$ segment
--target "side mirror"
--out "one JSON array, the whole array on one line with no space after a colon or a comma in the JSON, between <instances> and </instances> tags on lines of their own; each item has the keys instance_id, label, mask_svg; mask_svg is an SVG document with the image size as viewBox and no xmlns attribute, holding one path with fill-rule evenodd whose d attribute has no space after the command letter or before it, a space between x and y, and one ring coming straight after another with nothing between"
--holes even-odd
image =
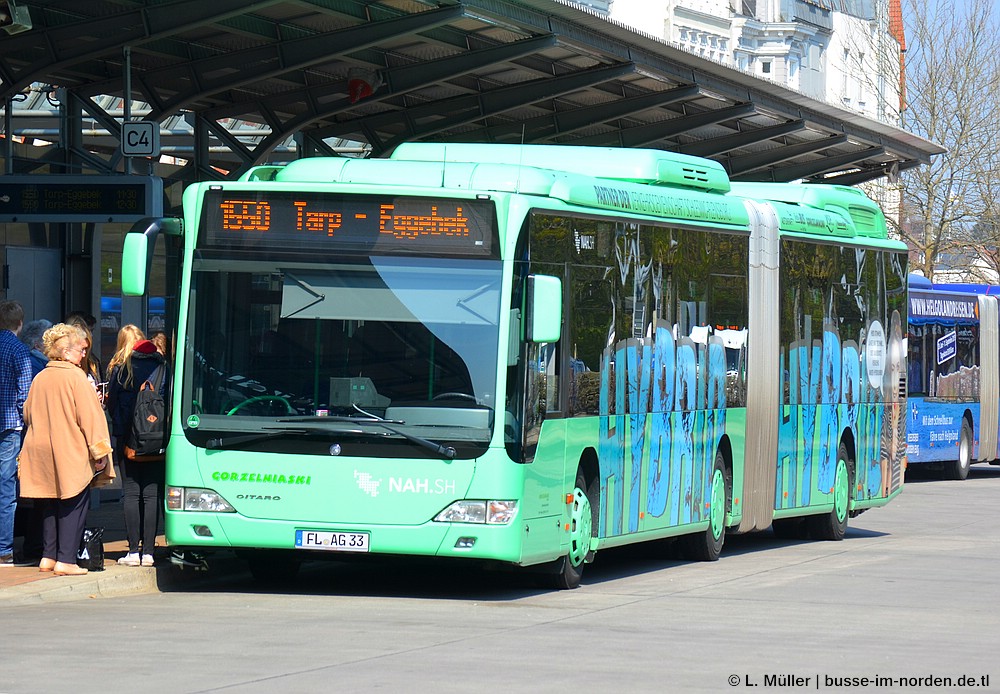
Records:
<instances>
[{"instance_id":1,"label":"side mirror","mask_svg":"<svg viewBox=\"0 0 1000 694\"><path fill-rule=\"evenodd\" d=\"M127 233L124 238L122 252L122 293L126 296L142 296L146 292L147 269L147 260L149 248L149 238L143 233Z\"/></svg>"},{"instance_id":2,"label":"side mirror","mask_svg":"<svg viewBox=\"0 0 1000 694\"><path fill-rule=\"evenodd\" d=\"M122 255L122 293L126 296L141 296L145 293L147 281L151 270L156 239L159 233L178 236L183 234L182 219L170 217L168 218L147 218L137 221L124 237Z\"/></svg>"},{"instance_id":3,"label":"side mirror","mask_svg":"<svg viewBox=\"0 0 1000 694\"><path fill-rule=\"evenodd\" d=\"M561 281L558 277L541 275L530 275L527 279L527 305L526 340L535 343L546 343L557 342L561 336L562 326L562 298Z\"/></svg>"}]
</instances>

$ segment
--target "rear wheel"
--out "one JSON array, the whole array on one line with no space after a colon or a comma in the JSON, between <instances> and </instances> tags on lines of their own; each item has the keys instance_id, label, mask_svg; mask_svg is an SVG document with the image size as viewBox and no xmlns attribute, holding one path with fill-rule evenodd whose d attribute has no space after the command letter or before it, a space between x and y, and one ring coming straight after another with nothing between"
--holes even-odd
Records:
<instances>
[{"instance_id":1,"label":"rear wheel","mask_svg":"<svg viewBox=\"0 0 1000 694\"><path fill-rule=\"evenodd\" d=\"M967 419L963 419L960 437L958 456L956 460L946 464L944 471L944 475L946 479L959 480L964 480L968 477L971 464L972 432L971 427Z\"/></svg>"},{"instance_id":2,"label":"rear wheel","mask_svg":"<svg viewBox=\"0 0 1000 694\"><path fill-rule=\"evenodd\" d=\"M731 484L725 468L723 456L720 451L716 456L710 487L710 493L709 526L704 532L683 538L685 554L691 559L701 561L716 561L720 556L725 538L725 516L731 492L730 488Z\"/></svg>"},{"instance_id":3,"label":"rear wheel","mask_svg":"<svg viewBox=\"0 0 1000 694\"><path fill-rule=\"evenodd\" d=\"M593 500L596 496L596 481L588 485L582 473L577 478L571 503L570 522L570 545L568 554L555 562L552 573L544 574L545 582L548 586L561 590L577 588L581 582L585 563L590 559L590 546L593 535L594 509Z\"/></svg>"},{"instance_id":4,"label":"rear wheel","mask_svg":"<svg viewBox=\"0 0 1000 694\"><path fill-rule=\"evenodd\" d=\"M838 451L833 493L834 508L827 514L811 517L807 520L812 528L812 534L815 539L838 541L844 538L848 522L851 481L849 469L849 459L846 446L841 442Z\"/></svg>"}]
</instances>

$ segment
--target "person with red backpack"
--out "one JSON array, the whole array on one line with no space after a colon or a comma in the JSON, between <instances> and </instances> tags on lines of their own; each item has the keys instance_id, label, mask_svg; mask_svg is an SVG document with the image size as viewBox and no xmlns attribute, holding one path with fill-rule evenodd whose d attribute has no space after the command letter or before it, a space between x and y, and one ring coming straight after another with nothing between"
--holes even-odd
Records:
<instances>
[{"instance_id":1,"label":"person with red backpack","mask_svg":"<svg viewBox=\"0 0 1000 694\"><path fill-rule=\"evenodd\" d=\"M155 541L160 509L163 503L165 428L165 409L163 405L169 398L171 376L168 365L153 343L146 339L139 339L121 363L116 365L109 376L107 406L111 417L116 455L122 477L124 513L129 552L119 560L120 564L131 566L153 566ZM153 451L145 450L151 433L161 439ZM140 421L137 427L137 411Z\"/></svg>"}]
</instances>

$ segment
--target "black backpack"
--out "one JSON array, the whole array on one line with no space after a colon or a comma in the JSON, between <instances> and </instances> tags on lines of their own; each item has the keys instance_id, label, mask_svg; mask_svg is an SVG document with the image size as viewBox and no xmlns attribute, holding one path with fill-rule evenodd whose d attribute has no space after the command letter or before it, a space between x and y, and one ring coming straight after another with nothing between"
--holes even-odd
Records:
<instances>
[{"instance_id":1,"label":"black backpack","mask_svg":"<svg viewBox=\"0 0 1000 694\"><path fill-rule=\"evenodd\" d=\"M160 392L165 376L165 366L161 363L141 385L137 394L129 431L124 450L126 460L134 461L160 461L165 459L166 435L166 410L164 397Z\"/></svg>"}]
</instances>

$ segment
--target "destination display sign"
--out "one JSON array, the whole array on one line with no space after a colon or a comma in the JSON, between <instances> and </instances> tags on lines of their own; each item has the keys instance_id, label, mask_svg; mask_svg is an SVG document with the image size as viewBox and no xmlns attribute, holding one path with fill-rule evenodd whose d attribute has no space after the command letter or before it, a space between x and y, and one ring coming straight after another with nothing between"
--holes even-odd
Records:
<instances>
[{"instance_id":1,"label":"destination display sign","mask_svg":"<svg viewBox=\"0 0 1000 694\"><path fill-rule=\"evenodd\" d=\"M491 200L344 194L340 193L230 190L220 189L205 192L201 229L201 247L216 248L379 254L414 254L492 257L497 250L497 231L495 207Z\"/></svg>"}]
</instances>

